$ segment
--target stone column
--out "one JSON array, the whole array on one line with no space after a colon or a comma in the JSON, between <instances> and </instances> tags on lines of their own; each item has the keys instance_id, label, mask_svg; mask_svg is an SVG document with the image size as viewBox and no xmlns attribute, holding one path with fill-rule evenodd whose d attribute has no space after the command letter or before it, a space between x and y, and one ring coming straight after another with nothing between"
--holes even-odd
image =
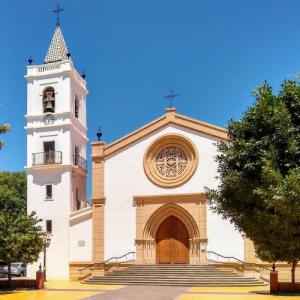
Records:
<instances>
[{"instance_id":1,"label":"stone column","mask_svg":"<svg viewBox=\"0 0 300 300\"><path fill-rule=\"evenodd\" d=\"M92 199L93 211L92 234L93 238L92 257L93 263L99 263L104 261L104 206L105 202L104 193L104 152L105 142L100 141L92 143Z\"/></svg>"}]
</instances>

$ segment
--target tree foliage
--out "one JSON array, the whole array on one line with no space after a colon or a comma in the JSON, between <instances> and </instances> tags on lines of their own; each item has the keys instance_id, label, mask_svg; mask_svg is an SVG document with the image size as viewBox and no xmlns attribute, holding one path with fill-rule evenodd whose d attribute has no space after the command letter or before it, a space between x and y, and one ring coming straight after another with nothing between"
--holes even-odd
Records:
<instances>
[{"instance_id":1,"label":"tree foliage","mask_svg":"<svg viewBox=\"0 0 300 300\"><path fill-rule=\"evenodd\" d=\"M25 172L9 172L3 171L5 172L0 172L0 211L6 206L16 206L21 208L26 209L27 186L27 181Z\"/></svg>"},{"instance_id":2,"label":"tree foliage","mask_svg":"<svg viewBox=\"0 0 300 300\"><path fill-rule=\"evenodd\" d=\"M0 134L3 134L9 131L10 127L10 125L8 124L0 124ZM4 143L0 138L0 151L3 147Z\"/></svg>"},{"instance_id":3,"label":"tree foliage","mask_svg":"<svg viewBox=\"0 0 300 300\"><path fill-rule=\"evenodd\" d=\"M287 261L295 267L300 258L300 85L294 81L284 81L277 96L273 94L271 86L265 83L254 92L256 100L253 106L249 107L239 122L232 120L228 123L229 142L218 142L219 154L217 158L220 184L216 190L208 190L208 196L210 203L215 211L231 221L240 232L244 234L253 241L258 255L264 261Z\"/></svg>"},{"instance_id":4,"label":"tree foliage","mask_svg":"<svg viewBox=\"0 0 300 300\"><path fill-rule=\"evenodd\" d=\"M0 259L9 265L9 285L11 280L10 269L10 264L14 262L32 263L37 260L40 253L44 247L44 233L40 225L40 219L38 219L34 213L28 216L26 210L26 177L23 172L17 173L2 172L0 175Z\"/></svg>"}]
</instances>

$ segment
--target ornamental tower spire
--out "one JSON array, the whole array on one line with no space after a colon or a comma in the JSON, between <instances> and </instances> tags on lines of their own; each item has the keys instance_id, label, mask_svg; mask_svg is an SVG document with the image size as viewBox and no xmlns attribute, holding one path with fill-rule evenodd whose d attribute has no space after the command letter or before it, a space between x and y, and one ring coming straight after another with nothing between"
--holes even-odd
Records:
<instances>
[{"instance_id":1,"label":"ornamental tower spire","mask_svg":"<svg viewBox=\"0 0 300 300\"><path fill-rule=\"evenodd\" d=\"M56 27L49 47L45 58L44 63L48 63L60 61L65 60L70 58L70 54L68 50L68 48L62 33L60 26L60 23L59 14L64 10L58 6L57 7L53 12L57 14Z\"/></svg>"},{"instance_id":2,"label":"ornamental tower spire","mask_svg":"<svg viewBox=\"0 0 300 300\"><path fill-rule=\"evenodd\" d=\"M54 34L49 47L45 58L44 63L48 63L53 62L65 60L69 58L69 55L68 48L64 39L60 26L58 25L55 30Z\"/></svg>"}]
</instances>

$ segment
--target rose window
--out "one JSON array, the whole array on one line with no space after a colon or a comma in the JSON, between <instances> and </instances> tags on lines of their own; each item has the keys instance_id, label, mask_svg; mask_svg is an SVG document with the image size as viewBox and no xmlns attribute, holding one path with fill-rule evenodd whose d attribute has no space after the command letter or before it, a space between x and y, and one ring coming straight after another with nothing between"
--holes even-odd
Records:
<instances>
[{"instance_id":1,"label":"rose window","mask_svg":"<svg viewBox=\"0 0 300 300\"><path fill-rule=\"evenodd\" d=\"M169 134L161 137L154 141L148 148L144 157L144 169L147 176L154 184L164 187L173 187L178 186L189 180L197 168L198 160L198 155L195 146L189 139L177 134Z\"/></svg>"},{"instance_id":2,"label":"rose window","mask_svg":"<svg viewBox=\"0 0 300 300\"><path fill-rule=\"evenodd\" d=\"M183 149L179 147L175 146L170 146L172 147L167 147L161 150L158 154L156 158L156 162L155 165L158 172L163 176L169 178L174 178L181 175L183 173L187 166L188 160L187 156Z\"/></svg>"}]
</instances>

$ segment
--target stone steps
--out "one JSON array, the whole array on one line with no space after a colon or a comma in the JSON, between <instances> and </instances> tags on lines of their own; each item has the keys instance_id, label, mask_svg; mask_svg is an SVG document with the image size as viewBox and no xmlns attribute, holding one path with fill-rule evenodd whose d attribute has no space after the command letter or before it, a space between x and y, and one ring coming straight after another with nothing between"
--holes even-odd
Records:
<instances>
[{"instance_id":1,"label":"stone steps","mask_svg":"<svg viewBox=\"0 0 300 300\"><path fill-rule=\"evenodd\" d=\"M192 277L215 278L221 277L228 278L239 278L241 277L237 274L212 274L199 274L195 273L187 274L177 274L172 273L164 274L159 273L155 274L151 273L152 274L146 273L139 273L139 276L144 277L179 277L183 276L188 277ZM106 277L127 277L129 276L136 277L136 274L132 273L128 273L126 274L118 274L106 275ZM102 276L93 276L96 278L102 278Z\"/></svg>"},{"instance_id":2,"label":"stone steps","mask_svg":"<svg viewBox=\"0 0 300 300\"><path fill-rule=\"evenodd\" d=\"M122 270L115 270L104 275L106 276L92 276L83 283L94 284L129 285L149 285L172 286L251 286L264 285L264 282L253 277L249 278L245 278L233 272L218 270L216 267L207 265L134 265Z\"/></svg>"}]
</instances>

